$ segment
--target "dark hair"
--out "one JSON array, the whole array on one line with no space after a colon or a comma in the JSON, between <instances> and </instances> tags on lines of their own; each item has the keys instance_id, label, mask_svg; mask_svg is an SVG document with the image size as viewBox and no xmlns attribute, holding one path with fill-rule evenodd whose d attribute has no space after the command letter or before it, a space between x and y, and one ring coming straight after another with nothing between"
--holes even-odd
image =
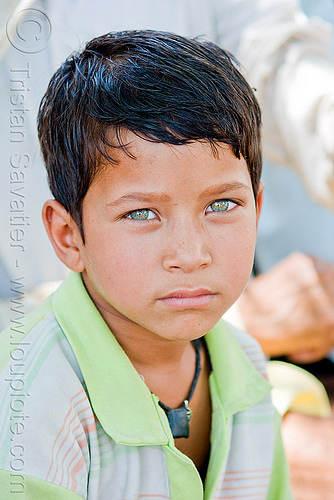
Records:
<instances>
[{"instance_id":1,"label":"dark hair","mask_svg":"<svg viewBox=\"0 0 334 500\"><path fill-rule=\"evenodd\" d=\"M127 129L147 140L180 145L199 140L207 140L213 148L213 154L217 154L216 144L222 142L230 145L236 157L243 156L247 163L255 196L259 185L262 162L260 138L261 119L260 110L252 90L237 68L234 57L211 42L187 39L174 34L147 30L109 33L89 41L84 50L69 57L52 77L45 95L42 100L38 116L38 133L52 194L60 202L76 221L83 237L82 216L82 201L99 168L103 159L116 164L113 154L114 148L120 147L131 156L121 137L122 130Z\"/></svg>"}]
</instances>

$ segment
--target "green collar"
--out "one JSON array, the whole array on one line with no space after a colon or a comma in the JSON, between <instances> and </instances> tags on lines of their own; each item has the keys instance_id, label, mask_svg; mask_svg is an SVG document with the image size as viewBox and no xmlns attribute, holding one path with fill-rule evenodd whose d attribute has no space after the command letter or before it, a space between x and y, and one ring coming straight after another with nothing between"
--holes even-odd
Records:
<instances>
[{"instance_id":1,"label":"green collar","mask_svg":"<svg viewBox=\"0 0 334 500\"><path fill-rule=\"evenodd\" d=\"M91 403L95 413L106 433L120 444L145 445L158 445L167 444L170 438L170 433L166 426L166 419L161 418L161 410L157 403L157 398L151 394L106 324L90 298L83 284L80 274L71 272L68 278L52 296L52 305L55 316L70 344L77 359L84 378ZM220 322L205 337L210 355L219 396L228 416L241 410L257 402L269 392L270 387L258 373L243 352L225 322Z\"/></svg>"},{"instance_id":2,"label":"green collar","mask_svg":"<svg viewBox=\"0 0 334 500\"><path fill-rule=\"evenodd\" d=\"M257 371L233 334L229 325L222 318L209 333L205 335L205 340L208 347L218 394L224 408L227 417L244 410L248 407L257 403L267 395L270 391L271 387L266 379Z\"/></svg>"}]
</instances>

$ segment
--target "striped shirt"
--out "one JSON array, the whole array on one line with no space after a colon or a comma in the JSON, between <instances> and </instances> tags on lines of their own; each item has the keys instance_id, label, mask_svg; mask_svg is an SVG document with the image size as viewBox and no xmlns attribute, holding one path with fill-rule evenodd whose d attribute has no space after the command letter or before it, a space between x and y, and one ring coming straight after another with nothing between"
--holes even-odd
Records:
<instances>
[{"instance_id":1,"label":"striped shirt","mask_svg":"<svg viewBox=\"0 0 334 500\"><path fill-rule=\"evenodd\" d=\"M86 291L79 274L71 273L66 282L21 324L15 322L0 335L0 483L1 499L48 500L136 500L141 499L202 500L237 499L260 500L288 500L292 498L280 433L280 422L270 400L270 387L265 378L265 361L261 350L252 338L221 321L205 337L212 367L209 381L212 409L210 461L204 486L193 462L175 447L166 415L158 403L158 398L150 392L98 312Z\"/></svg>"}]
</instances>

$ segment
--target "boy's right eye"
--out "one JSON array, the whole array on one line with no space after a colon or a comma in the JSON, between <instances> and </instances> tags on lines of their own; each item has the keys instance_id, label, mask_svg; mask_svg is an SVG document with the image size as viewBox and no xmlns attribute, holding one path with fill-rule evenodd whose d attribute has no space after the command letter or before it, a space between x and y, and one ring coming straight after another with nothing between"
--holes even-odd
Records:
<instances>
[{"instance_id":1,"label":"boy's right eye","mask_svg":"<svg viewBox=\"0 0 334 500\"><path fill-rule=\"evenodd\" d=\"M140 209L132 211L125 215L125 218L134 220L139 221L144 221L157 218L155 214L152 210L146 209Z\"/></svg>"}]
</instances>

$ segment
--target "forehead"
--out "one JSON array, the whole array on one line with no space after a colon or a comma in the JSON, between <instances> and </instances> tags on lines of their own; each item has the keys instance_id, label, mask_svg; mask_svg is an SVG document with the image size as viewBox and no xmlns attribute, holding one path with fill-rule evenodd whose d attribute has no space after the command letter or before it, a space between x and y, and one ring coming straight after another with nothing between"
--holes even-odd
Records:
<instances>
[{"instance_id":1,"label":"forehead","mask_svg":"<svg viewBox=\"0 0 334 500\"><path fill-rule=\"evenodd\" d=\"M206 141L196 141L192 143L178 146L146 140L128 132L125 138L126 150L118 149L112 154L116 159L116 164L105 164L94 180L87 193L86 197L95 192L102 196L110 194L121 195L119 193L136 190L153 191L165 193L170 197L181 195L185 196L189 195L193 196L213 185L242 183L251 189L251 182L245 158L236 158L230 146L222 143L217 144L215 149Z\"/></svg>"}]
</instances>

